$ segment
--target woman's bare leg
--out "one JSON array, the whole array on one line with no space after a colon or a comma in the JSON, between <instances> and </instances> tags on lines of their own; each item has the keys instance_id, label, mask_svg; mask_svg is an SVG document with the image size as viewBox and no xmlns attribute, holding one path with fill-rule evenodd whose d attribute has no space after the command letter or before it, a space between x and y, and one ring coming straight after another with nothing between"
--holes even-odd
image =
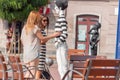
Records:
<instances>
[{"instance_id":1,"label":"woman's bare leg","mask_svg":"<svg viewBox=\"0 0 120 80\"><path fill-rule=\"evenodd\" d=\"M28 70L26 73L25 71L25 76L23 77L28 78L30 77L30 74ZM27 62L26 67L29 67L31 65L28 63Z\"/></svg>"},{"instance_id":2,"label":"woman's bare leg","mask_svg":"<svg viewBox=\"0 0 120 80\"><path fill-rule=\"evenodd\" d=\"M40 80L41 75L41 71L39 70L37 70L36 75L36 79L39 80Z\"/></svg>"},{"instance_id":3,"label":"woman's bare leg","mask_svg":"<svg viewBox=\"0 0 120 80\"><path fill-rule=\"evenodd\" d=\"M32 78L34 76L36 80L36 75L38 70L37 66L38 66L39 59L36 59L32 61L25 65L30 69L30 73L28 70L25 74L25 77L28 78ZM32 74L30 74L31 71ZM32 75L33 75L33 76L32 77ZM40 78L40 77L39 76L39 78ZM38 78L37 77L37 79L38 79Z\"/></svg>"},{"instance_id":4,"label":"woman's bare leg","mask_svg":"<svg viewBox=\"0 0 120 80\"><path fill-rule=\"evenodd\" d=\"M30 62L30 66L36 66L34 68L36 69L31 70L32 74L35 76L35 80L40 80L41 71L38 70L39 59L35 59L34 61Z\"/></svg>"}]
</instances>

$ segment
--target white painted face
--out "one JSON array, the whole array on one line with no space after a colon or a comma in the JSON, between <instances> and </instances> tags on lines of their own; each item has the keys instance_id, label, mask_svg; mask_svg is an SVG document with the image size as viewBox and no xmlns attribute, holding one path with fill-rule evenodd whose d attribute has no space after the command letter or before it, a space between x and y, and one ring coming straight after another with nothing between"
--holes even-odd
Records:
<instances>
[{"instance_id":1,"label":"white painted face","mask_svg":"<svg viewBox=\"0 0 120 80\"><path fill-rule=\"evenodd\" d=\"M60 10L57 6L58 5L55 5L55 9L54 7L56 13L58 14Z\"/></svg>"}]
</instances>

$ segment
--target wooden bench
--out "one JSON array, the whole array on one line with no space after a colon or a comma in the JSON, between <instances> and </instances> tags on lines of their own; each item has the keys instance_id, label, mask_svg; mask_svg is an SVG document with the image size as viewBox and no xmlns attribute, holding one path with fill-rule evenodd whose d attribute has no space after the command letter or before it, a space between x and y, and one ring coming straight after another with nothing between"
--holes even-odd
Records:
<instances>
[{"instance_id":1,"label":"wooden bench","mask_svg":"<svg viewBox=\"0 0 120 80\"><path fill-rule=\"evenodd\" d=\"M83 55L71 55L70 60L70 64L71 64L75 65L73 67L73 69L77 70L79 67L79 70L82 74L85 67L84 65L87 59L96 58L104 58L105 60L106 56L97 56ZM72 77L78 78L82 77L78 75L79 74L74 73Z\"/></svg>"},{"instance_id":2,"label":"wooden bench","mask_svg":"<svg viewBox=\"0 0 120 80\"><path fill-rule=\"evenodd\" d=\"M77 78L81 78L81 80L119 80L120 68L120 60L116 59L106 59L98 57L99 58L95 57L97 58L90 58L86 60L83 67L81 67L81 65L80 64L72 63L71 62L70 68L65 75L62 80L64 80L67 75L69 74L69 75L73 77L70 77L70 80L73 80L73 78ZM77 77L73 76L76 74L77 74ZM82 72L81 70L82 69ZM79 74L79 77L78 76Z\"/></svg>"},{"instance_id":3,"label":"wooden bench","mask_svg":"<svg viewBox=\"0 0 120 80\"><path fill-rule=\"evenodd\" d=\"M119 80L120 78L119 73L120 75L120 60L114 59L91 59L87 60L85 67L87 68L84 70L83 76L84 74L83 80Z\"/></svg>"},{"instance_id":4,"label":"wooden bench","mask_svg":"<svg viewBox=\"0 0 120 80\"><path fill-rule=\"evenodd\" d=\"M73 55L85 55L85 50L73 49L68 49L68 58L70 61L70 56Z\"/></svg>"}]
</instances>

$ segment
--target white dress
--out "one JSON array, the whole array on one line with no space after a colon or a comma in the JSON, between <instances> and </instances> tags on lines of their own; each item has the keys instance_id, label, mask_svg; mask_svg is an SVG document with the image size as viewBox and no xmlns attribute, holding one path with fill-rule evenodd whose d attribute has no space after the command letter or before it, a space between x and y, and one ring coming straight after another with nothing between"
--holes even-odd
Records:
<instances>
[{"instance_id":1,"label":"white dress","mask_svg":"<svg viewBox=\"0 0 120 80\"><path fill-rule=\"evenodd\" d=\"M35 35L38 30L40 30L40 28L39 27L35 25L34 29L32 30L27 34L26 33L25 26L22 31L21 38L23 45L23 59L24 63L27 63L32 61L36 59L37 58L39 58L40 48L40 39L38 39L36 35Z\"/></svg>"}]
</instances>

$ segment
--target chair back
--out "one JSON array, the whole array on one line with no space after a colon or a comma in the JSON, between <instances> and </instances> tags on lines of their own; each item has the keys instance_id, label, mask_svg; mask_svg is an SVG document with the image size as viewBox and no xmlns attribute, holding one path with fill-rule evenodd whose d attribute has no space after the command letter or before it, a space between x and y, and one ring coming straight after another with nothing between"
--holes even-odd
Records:
<instances>
[{"instance_id":1,"label":"chair back","mask_svg":"<svg viewBox=\"0 0 120 80\"><path fill-rule=\"evenodd\" d=\"M8 78L7 65L5 62L4 56L1 54L0 55L0 80L7 80Z\"/></svg>"},{"instance_id":2,"label":"chair back","mask_svg":"<svg viewBox=\"0 0 120 80\"><path fill-rule=\"evenodd\" d=\"M70 64L74 65L73 66L73 70L76 70L83 74L83 73L85 66L84 66L86 62L87 59L106 59L106 56L98 56L84 55L71 55L70 58ZM80 78L83 77L77 74L77 73L73 72L71 77L74 78Z\"/></svg>"},{"instance_id":3,"label":"chair back","mask_svg":"<svg viewBox=\"0 0 120 80\"><path fill-rule=\"evenodd\" d=\"M119 80L120 76L120 60L116 59L89 59L87 60L85 65L86 69L84 69L83 76L84 74L84 79L82 80Z\"/></svg>"},{"instance_id":4,"label":"chair back","mask_svg":"<svg viewBox=\"0 0 120 80\"><path fill-rule=\"evenodd\" d=\"M20 56L16 55L10 55L8 56L10 67L11 65L12 70L13 74L12 72L13 76L12 75L13 79L24 80L24 74L22 66L23 65L19 63L22 62L20 60Z\"/></svg>"}]
</instances>

